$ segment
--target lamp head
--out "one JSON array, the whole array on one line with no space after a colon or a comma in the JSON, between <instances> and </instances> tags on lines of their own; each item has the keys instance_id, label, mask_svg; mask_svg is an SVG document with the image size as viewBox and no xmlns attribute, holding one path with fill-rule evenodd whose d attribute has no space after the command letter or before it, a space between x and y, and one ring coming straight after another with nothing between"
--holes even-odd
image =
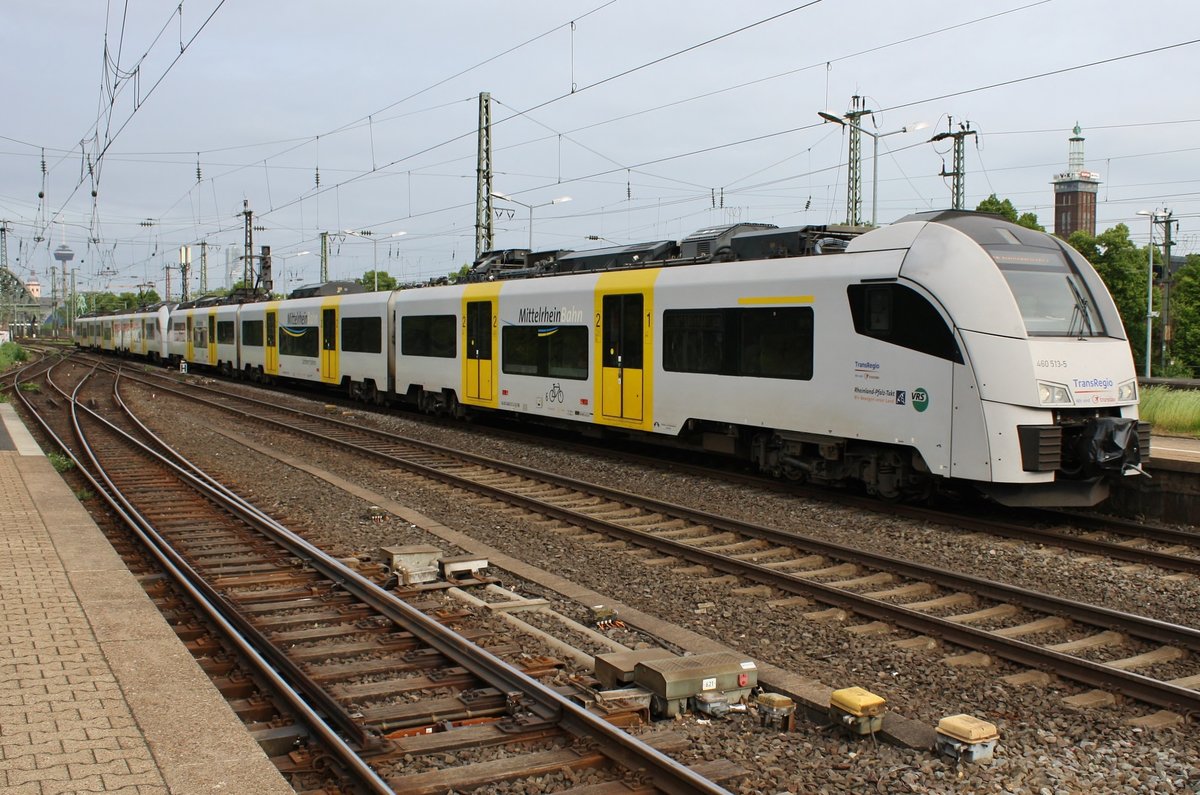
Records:
<instances>
[{"instance_id":1,"label":"lamp head","mask_svg":"<svg viewBox=\"0 0 1200 795\"><path fill-rule=\"evenodd\" d=\"M817 115L827 122L833 122L843 126L845 126L846 122L842 117L830 111L819 111Z\"/></svg>"}]
</instances>

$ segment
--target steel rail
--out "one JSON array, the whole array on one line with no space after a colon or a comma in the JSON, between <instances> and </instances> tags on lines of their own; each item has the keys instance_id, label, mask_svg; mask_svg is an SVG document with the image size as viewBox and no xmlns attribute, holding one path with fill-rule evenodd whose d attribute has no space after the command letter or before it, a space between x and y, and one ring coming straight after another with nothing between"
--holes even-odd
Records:
<instances>
[{"instance_id":1,"label":"steel rail","mask_svg":"<svg viewBox=\"0 0 1200 795\"><path fill-rule=\"evenodd\" d=\"M728 791L581 707L482 648L462 638L297 535L243 499L229 500L230 491L214 481L193 475L135 439L127 437L192 484L200 492L224 504L235 515L253 525L294 554L307 560L316 570L365 603L410 632L421 641L506 691L519 691L532 699L531 710L545 721L553 720L579 735L599 740L605 754L631 769L646 771L656 787L668 793L708 793L712 795L728 795Z\"/></svg>"},{"instance_id":2,"label":"steel rail","mask_svg":"<svg viewBox=\"0 0 1200 795\"><path fill-rule=\"evenodd\" d=\"M1159 525L1149 525L1137 521L1104 516L1094 516L1076 511L1064 509L1042 509L1031 512L1034 517L1044 521L1068 521L1093 530L1133 536L1163 543L1200 546L1200 533Z\"/></svg>"},{"instance_id":3,"label":"steel rail","mask_svg":"<svg viewBox=\"0 0 1200 795\"><path fill-rule=\"evenodd\" d=\"M669 554L814 598L919 632L936 634L965 647L982 650L1029 667L1050 669L1089 686L1115 689L1146 702L1190 712L1200 711L1200 692L1007 638L756 565L716 555L671 539L664 539L530 497L518 495L349 441L332 439L317 432L214 403L218 407L385 460L431 478L604 533L660 549ZM1073 601L1001 583L876 554L628 494L546 472L436 445L399 438L385 432L369 431L373 435L392 437L396 443L437 453L510 474L538 480L651 511L665 513L694 522L861 563L917 579L932 580L998 600L1120 631L1139 637L1200 651L1200 630ZM301 411L301 415L363 433L359 426Z\"/></svg>"},{"instance_id":4,"label":"steel rail","mask_svg":"<svg viewBox=\"0 0 1200 795\"><path fill-rule=\"evenodd\" d=\"M1200 557L1186 556L1095 540L1052 529L1027 527L1010 522L966 516L914 505L891 503L886 506L886 514L1006 537L1056 546L1085 554L1100 555L1133 563L1149 564L1173 571L1200 574ZM1200 534L1167 528L1142 525L1140 532L1103 525L1099 519L1079 516L1078 521L1099 530L1176 544L1188 544L1200 548ZM271 411L307 417L324 424L334 424L361 433L361 426L302 410L282 408L267 401L238 394L236 400L263 407ZM849 494L813 490L811 497L843 506L878 513L882 512L880 501ZM192 395L176 387L161 387L165 390L223 410L264 421L273 421L221 402ZM387 436L405 444L443 450L455 455L471 455L417 440L402 439L381 430L371 432ZM729 473L718 473L708 468L680 462L670 462L676 468L729 479ZM771 488L775 483L755 476L733 475L737 479L759 488ZM799 486L781 490L796 497ZM203 386L189 385L192 389L215 391ZM175 382L165 375L153 374L156 378ZM130 377L135 381L147 383L142 377Z\"/></svg>"},{"instance_id":5,"label":"steel rail","mask_svg":"<svg viewBox=\"0 0 1200 795\"><path fill-rule=\"evenodd\" d=\"M1190 650L1200 651L1200 630L1071 600L944 569L734 519L612 489L549 472L427 442L412 440L374 429L367 430L347 422L306 412L298 412L301 416L363 434L385 438L392 443L415 448L507 473L540 481L651 511L668 513L679 518L822 554L855 562L916 579L939 581L949 587L970 591L999 601L1012 602L1043 612L1060 615L1156 641L1183 645ZM554 505L489 487L477 481L350 441L331 438L317 431L202 399L210 405L325 442L379 458L431 478L491 496L503 496L510 502L522 501L523 505L539 512L558 510ZM281 409L250 398L277 412ZM587 515L571 512L569 516L579 519Z\"/></svg>"},{"instance_id":6,"label":"steel rail","mask_svg":"<svg viewBox=\"0 0 1200 795\"><path fill-rule=\"evenodd\" d=\"M225 615L230 606L218 593L213 600L213 594L196 584L203 581L120 492L99 466L86 443L80 440L101 479L95 476L56 433L44 418L23 395L22 401L50 439L75 463L77 471L87 480L114 513L135 535L176 584L226 637L264 680L270 683L302 722L346 768L359 778L369 791L383 795L393 795L393 791L328 724L293 686L277 672L273 666ZM79 405L74 398L82 384L82 380L71 395L58 390L72 402L72 425L78 434L80 429L75 407Z\"/></svg>"},{"instance_id":7,"label":"steel rail","mask_svg":"<svg viewBox=\"0 0 1200 795\"><path fill-rule=\"evenodd\" d=\"M1192 712L1200 709L1200 693L1191 690L964 626L859 595L739 561L713 555L682 543L658 538L541 501L508 492L352 442L340 440L272 418L266 418L212 401L200 400L225 410L383 459L429 477L582 526L655 547L684 558L799 593L916 631L936 634L968 648L976 648L1033 668L1050 668L1074 680L1093 686L1117 689L1145 702ZM1192 628L1063 599L991 581L842 546L623 493L553 474L427 443L405 439L380 431L369 431L372 435L392 438L396 443L435 452L508 473L539 480L648 510L674 514L680 518L834 556L921 579L932 579L995 599L1121 631L1140 637L1200 650L1200 632ZM360 426L306 412L295 413L361 433Z\"/></svg>"}]
</instances>

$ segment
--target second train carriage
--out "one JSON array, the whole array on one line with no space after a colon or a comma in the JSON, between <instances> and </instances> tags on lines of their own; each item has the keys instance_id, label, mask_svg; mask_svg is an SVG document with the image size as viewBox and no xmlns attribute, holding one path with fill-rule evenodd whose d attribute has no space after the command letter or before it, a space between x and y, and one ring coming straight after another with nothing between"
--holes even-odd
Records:
<instances>
[{"instance_id":1,"label":"second train carriage","mask_svg":"<svg viewBox=\"0 0 1200 795\"><path fill-rule=\"evenodd\" d=\"M389 376L390 348L389 319L394 293L374 292L248 303L237 307L237 333L240 341L239 358L234 369L255 380L294 379L344 387L352 397L382 402L391 388Z\"/></svg>"}]
</instances>

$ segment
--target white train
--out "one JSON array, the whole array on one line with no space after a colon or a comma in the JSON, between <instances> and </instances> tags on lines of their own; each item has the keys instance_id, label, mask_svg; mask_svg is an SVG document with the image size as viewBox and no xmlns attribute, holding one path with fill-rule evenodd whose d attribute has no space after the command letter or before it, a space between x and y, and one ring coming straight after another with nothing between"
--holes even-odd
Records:
<instances>
[{"instance_id":1,"label":"white train","mask_svg":"<svg viewBox=\"0 0 1200 795\"><path fill-rule=\"evenodd\" d=\"M175 363L184 361L265 382L285 378L338 386L362 400L408 402L430 412L497 411L590 431L628 435L743 457L767 473L822 483L856 481L884 497L919 496L941 486L962 482L1008 505L1093 505L1106 498L1111 478L1136 473L1149 450L1149 427L1137 421L1137 383L1130 349L1114 304L1098 275L1080 255L1057 239L987 214L932 211L860 235L832 227L703 231L681 243L683 257L632 264L634 246L559 257L559 266L577 268L603 261L615 267L543 278L514 278L396 291L235 304L190 304L82 319L78 344Z\"/></svg>"}]
</instances>

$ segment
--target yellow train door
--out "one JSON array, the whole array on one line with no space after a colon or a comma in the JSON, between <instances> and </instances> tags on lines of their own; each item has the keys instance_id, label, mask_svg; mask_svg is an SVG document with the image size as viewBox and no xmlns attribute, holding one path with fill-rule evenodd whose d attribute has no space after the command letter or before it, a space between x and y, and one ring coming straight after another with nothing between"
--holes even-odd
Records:
<instances>
[{"instance_id":1,"label":"yellow train door","mask_svg":"<svg viewBox=\"0 0 1200 795\"><path fill-rule=\"evenodd\" d=\"M277 311L272 310L265 313L265 331L264 364L265 374L272 376L278 375L279 370L278 335Z\"/></svg>"},{"instance_id":2,"label":"yellow train door","mask_svg":"<svg viewBox=\"0 0 1200 795\"><path fill-rule=\"evenodd\" d=\"M463 389L460 400L464 403L495 408L499 402L497 377L499 340L498 327L498 297L500 289L500 283L482 283L467 286L463 295L461 332L462 350L462 379Z\"/></svg>"},{"instance_id":3,"label":"yellow train door","mask_svg":"<svg viewBox=\"0 0 1200 795\"><path fill-rule=\"evenodd\" d=\"M338 342L338 314L336 305L322 307L321 334L321 378L324 383L339 383Z\"/></svg>"},{"instance_id":4,"label":"yellow train door","mask_svg":"<svg viewBox=\"0 0 1200 795\"><path fill-rule=\"evenodd\" d=\"M643 419L644 399L644 373L646 338L644 329L647 325L644 296L640 293L602 296L602 345L601 370L602 390L601 413L603 417L639 422Z\"/></svg>"},{"instance_id":5,"label":"yellow train door","mask_svg":"<svg viewBox=\"0 0 1200 795\"><path fill-rule=\"evenodd\" d=\"M193 314L189 311L186 317L186 340L185 359L190 362L194 360L194 342L193 331L194 329Z\"/></svg>"},{"instance_id":6,"label":"yellow train door","mask_svg":"<svg viewBox=\"0 0 1200 795\"><path fill-rule=\"evenodd\" d=\"M208 327L207 346L208 364L214 367L217 363L217 345L216 322L215 310L208 315Z\"/></svg>"},{"instance_id":7,"label":"yellow train door","mask_svg":"<svg viewBox=\"0 0 1200 795\"><path fill-rule=\"evenodd\" d=\"M650 431L654 428L653 405L653 343L654 287L661 268L606 272L598 277L594 297L594 342L595 348L594 423Z\"/></svg>"}]
</instances>

